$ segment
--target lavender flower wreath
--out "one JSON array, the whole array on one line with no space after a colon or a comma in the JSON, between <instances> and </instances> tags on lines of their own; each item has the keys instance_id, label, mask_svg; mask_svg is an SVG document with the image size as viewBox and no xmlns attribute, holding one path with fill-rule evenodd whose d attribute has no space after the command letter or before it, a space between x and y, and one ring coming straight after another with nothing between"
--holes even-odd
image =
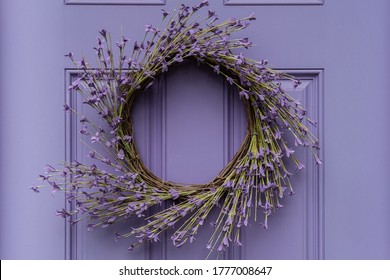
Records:
<instances>
[{"instance_id":1,"label":"lavender flower wreath","mask_svg":"<svg viewBox=\"0 0 390 280\"><path fill-rule=\"evenodd\" d=\"M240 244L240 230L233 229L248 226L250 218L256 221L258 212L264 214L263 227L267 228L267 221L272 212L281 207L280 200L285 194L287 187L293 193L289 177L292 173L287 170L285 161L291 160L298 170L305 167L294 156L294 151L282 137L282 130L289 131L295 139L295 146L304 146L312 152L317 163L321 163L317 155L318 140L303 123L305 119L314 125L298 102L283 91L280 80L289 79L299 84L292 76L270 69L265 61L256 61L234 53L235 49L249 48L253 45L247 38L231 39L230 34L244 29L256 18L252 15L241 19L229 19L219 24L215 13L209 10L205 17L194 17L202 7L209 5L207 0L193 7L182 5L170 14L163 9L163 22L168 21L163 31L148 24L145 28L145 36L142 42L135 42L130 57L124 53L128 40L124 37L116 44L119 49L119 63L115 66L111 36L107 31L101 30L96 49L99 68L92 68L85 59L77 62L71 53L67 55L82 73L69 87L83 96L85 104L93 108L112 130L108 133L81 115L80 122L85 126L80 132L91 137L91 142L101 143L108 155L97 152L94 148L89 151L89 157L114 168L116 172L108 172L99 168L95 164L89 165L78 162L64 163L60 170L48 165L45 174L40 176L52 189L53 194L60 190L65 192L68 202L75 204L72 211L63 209L57 213L74 224L88 217L91 221L87 228L106 227L135 215L145 220L144 225L123 234L116 234L117 238L135 236L137 241L130 246L129 251L147 240L157 242L161 233L172 227L176 229L171 238L174 245L179 248L188 241L192 242L200 227L204 224L212 209L220 209L216 220L210 222L215 229L207 244L207 248L219 252L223 251L232 244ZM218 74L224 76L229 83L237 88L246 110L248 124L245 138L241 146L228 165L210 183L185 186L161 180L146 167L139 155L133 136L133 127L131 115L134 102L155 79L172 67L189 58L209 66ZM147 217L147 210L156 205L161 205L165 200L171 203L163 210ZM75 110L66 105L65 110L78 115ZM38 193L42 185L30 187Z\"/></svg>"}]
</instances>

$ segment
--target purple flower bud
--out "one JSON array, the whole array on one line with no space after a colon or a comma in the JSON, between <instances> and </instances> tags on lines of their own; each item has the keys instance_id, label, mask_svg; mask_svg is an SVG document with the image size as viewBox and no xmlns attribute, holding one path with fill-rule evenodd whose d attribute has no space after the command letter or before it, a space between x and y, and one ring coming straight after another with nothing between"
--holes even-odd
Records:
<instances>
[{"instance_id":1,"label":"purple flower bud","mask_svg":"<svg viewBox=\"0 0 390 280\"><path fill-rule=\"evenodd\" d=\"M178 62L178 63L183 62L183 59L181 55L179 54L178 54L174 57L173 61Z\"/></svg>"},{"instance_id":2,"label":"purple flower bud","mask_svg":"<svg viewBox=\"0 0 390 280\"><path fill-rule=\"evenodd\" d=\"M162 73L169 71L168 70L168 65L165 60L164 62L163 60L162 65Z\"/></svg>"},{"instance_id":3,"label":"purple flower bud","mask_svg":"<svg viewBox=\"0 0 390 280\"><path fill-rule=\"evenodd\" d=\"M214 16L215 16L216 12L214 11L208 10L208 18L210 18Z\"/></svg>"},{"instance_id":4,"label":"purple flower bud","mask_svg":"<svg viewBox=\"0 0 390 280\"><path fill-rule=\"evenodd\" d=\"M70 112L71 110L70 106L68 104L64 104L66 105L63 105L65 113L66 112Z\"/></svg>"},{"instance_id":5,"label":"purple flower bud","mask_svg":"<svg viewBox=\"0 0 390 280\"><path fill-rule=\"evenodd\" d=\"M291 149L290 149L287 147L285 147L286 156L289 158L295 151Z\"/></svg>"},{"instance_id":6,"label":"purple flower bud","mask_svg":"<svg viewBox=\"0 0 390 280\"><path fill-rule=\"evenodd\" d=\"M229 215L225 223L227 225L231 225L233 222L232 217Z\"/></svg>"},{"instance_id":7,"label":"purple flower bud","mask_svg":"<svg viewBox=\"0 0 390 280\"><path fill-rule=\"evenodd\" d=\"M103 163L110 165L111 165L111 163L110 159L106 158L108 157L104 157L100 159Z\"/></svg>"},{"instance_id":8,"label":"purple flower bud","mask_svg":"<svg viewBox=\"0 0 390 280\"><path fill-rule=\"evenodd\" d=\"M115 233L115 240L116 242L124 236L116 232Z\"/></svg>"},{"instance_id":9,"label":"purple flower bud","mask_svg":"<svg viewBox=\"0 0 390 280\"><path fill-rule=\"evenodd\" d=\"M132 137L128 135L126 135L125 134L124 139L127 143L130 143L132 139Z\"/></svg>"},{"instance_id":10,"label":"purple flower bud","mask_svg":"<svg viewBox=\"0 0 390 280\"><path fill-rule=\"evenodd\" d=\"M86 62L84 58L82 58L81 61L80 61L77 63L78 67L88 68L87 67Z\"/></svg>"},{"instance_id":11,"label":"purple flower bud","mask_svg":"<svg viewBox=\"0 0 390 280\"><path fill-rule=\"evenodd\" d=\"M245 97L245 99L247 99L248 101L249 97L248 92L244 90L240 91L239 94L240 98Z\"/></svg>"},{"instance_id":12,"label":"purple flower bud","mask_svg":"<svg viewBox=\"0 0 390 280\"><path fill-rule=\"evenodd\" d=\"M136 51L140 50L140 47L138 42L136 40L134 43L134 48L133 46L134 51Z\"/></svg>"},{"instance_id":13,"label":"purple flower bud","mask_svg":"<svg viewBox=\"0 0 390 280\"><path fill-rule=\"evenodd\" d=\"M37 193L41 192L39 191L37 186L33 185L34 186L30 186L29 189L30 189L36 193Z\"/></svg>"},{"instance_id":14,"label":"purple flower bud","mask_svg":"<svg viewBox=\"0 0 390 280\"><path fill-rule=\"evenodd\" d=\"M52 173L56 171L56 169L50 165L46 165L44 169L45 172L48 173Z\"/></svg>"},{"instance_id":15,"label":"purple flower bud","mask_svg":"<svg viewBox=\"0 0 390 280\"><path fill-rule=\"evenodd\" d=\"M253 12L248 18L247 16L247 20L252 21L252 20L256 20L256 18Z\"/></svg>"},{"instance_id":16,"label":"purple flower bud","mask_svg":"<svg viewBox=\"0 0 390 280\"><path fill-rule=\"evenodd\" d=\"M223 187L227 188L231 188L234 187L234 182L233 182L229 180L227 181L223 184Z\"/></svg>"},{"instance_id":17,"label":"purple flower bud","mask_svg":"<svg viewBox=\"0 0 390 280\"><path fill-rule=\"evenodd\" d=\"M105 222L101 225L101 228L106 228L110 226L112 224Z\"/></svg>"},{"instance_id":18,"label":"purple flower bud","mask_svg":"<svg viewBox=\"0 0 390 280\"><path fill-rule=\"evenodd\" d=\"M279 198L283 198L284 197L284 193L287 188L286 187L282 187L280 192L280 189L279 192Z\"/></svg>"},{"instance_id":19,"label":"purple flower bud","mask_svg":"<svg viewBox=\"0 0 390 280\"><path fill-rule=\"evenodd\" d=\"M79 132L84 135L89 135L89 133L87 129L87 126L84 126Z\"/></svg>"},{"instance_id":20,"label":"purple flower bud","mask_svg":"<svg viewBox=\"0 0 390 280\"><path fill-rule=\"evenodd\" d=\"M215 71L218 75L220 72L220 65L217 65L213 66L214 73Z\"/></svg>"},{"instance_id":21,"label":"purple flower bud","mask_svg":"<svg viewBox=\"0 0 390 280\"><path fill-rule=\"evenodd\" d=\"M308 122L315 127L317 127L318 123L317 122L310 119L307 119Z\"/></svg>"},{"instance_id":22,"label":"purple flower bud","mask_svg":"<svg viewBox=\"0 0 390 280\"><path fill-rule=\"evenodd\" d=\"M70 52L64 56L67 57L69 57L72 61L73 59L73 54L74 53Z\"/></svg>"},{"instance_id":23,"label":"purple flower bud","mask_svg":"<svg viewBox=\"0 0 390 280\"><path fill-rule=\"evenodd\" d=\"M176 200L180 195L178 191L172 188L169 190L169 194L170 193L173 200Z\"/></svg>"},{"instance_id":24,"label":"purple flower bud","mask_svg":"<svg viewBox=\"0 0 390 280\"><path fill-rule=\"evenodd\" d=\"M82 116L80 120L80 123L84 123L82 124L87 123L89 122L87 118L84 116Z\"/></svg>"},{"instance_id":25,"label":"purple flower bud","mask_svg":"<svg viewBox=\"0 0 390 280\"><path fill-rule=\"evenodd\" d=\"M295 146L303 146L303 142L301 141L302 140L297 137L295 137Z\"/></svg>"},{"instance_id":26,"label":"purple flower bud","mask_svg":"<svg viewBox=\"0 0 390 280\"><path fill-rule=\"evenodd\" d=\"M205 6L209 6L209 4L208 0L203 0L202 3L200 3L199 7L201 8Z\"/></svg>"},{"instance_id":27,"label":"purple flower bud","mask_svg":"<svg viewBox=\"0 0 390 280\"><path fill-rule=\"evenodd\" d=\"M58 213L55 215L60 216L64 218L66 218L72 215L64 209L60 210L59 212L59 210L55 211Z\"/></svg>"},{"instance_id":28,"label":"purple flower bud","mask_svg":"<svg viewBox=\"0 0 390 280\"><path fill-rule=\"evenodd\" d=\"M266 220L265 222L261 223L260 222L260 226L264 228L264 229L268 229L268 224Z\"/></svg>"},{"instance_id":29,"label":"purple flower bud","mask_svg":"<svg viewBox=\"0 0 390 280\"><path fill-rule=\"evenodd\" d=\"M224 240L222 241L225 246L229 247L229 241L227 237L226 236L222 239Z\"/></svg>"},{"instance_id":30,"label":"purple flower bud","mask_svg":"<svg viewBox=\"0 0 390 280\"><path fill-rule=\"evenodd\" d=\"M299 162L295 163L297 164L297 170L301 170L305 168L305 165Z\"/></svg>"},{"instance_id":31,"label":"purple flower bud","mask_svg":"<svg viewBox=\"0 0 390 280\"><path fill-rule=\"evenodd\" d=\"M118 153L117 155L119 159L123 160L125 156L124 151L121 149Z\"/></svg>"},{"instance_id":32,"label":"purple flower bud","mask_svg":"<svg viewBox=\"0 0 390 280\"><path fill-rule=\"evenodd\" d=\"M167 17L169 14L169 12L165 11L167 10L161 9L163 13L163 18L164 20L166 16Z\"/></svg>"},{"instance_id":33,"label":"purple flower bud","mask_svg":"<svg viewBox=\"0 0 390 280\"><path fill-rule=\"evenodd\" d=\"M91 137L91 141L92 143L99 142L100 141L99 132L96 132L94 136Z\"/></svg>"},{"instance_id":34,"label":"purple flower bud","mask_svg":"<svg viewBox=\"0 0 390 280\"><path fill-rule=\"evenodd\" d=\"M322 162L317 155L314 155L315 160L318 165L322 164Z\"/></svg>"},{"instance_id":35,"label":"purple flower bud","mask_svg":"<svg viewBox=\"0 0 390 280\"><path fill-rule=\"evenodd\" d=\"M98 225L94 224L88 224L87 226L87 230L90 231L91 231Z\"/></svg>"},{"instance_id":36,"label":"purple flower bud","mask_svg":"<svg viewBox=\"0 0 390 280\"><path fill-rule=\"evenodd\" d=\"M54 182L49 182L52 187L52 189L51 193L54 198L56 192L60 190L59 186Z\"/></svg>"},{"instance_id":37,"label":"purple flower bud","mask_svg":"<svg viewBox=\"0 0 390 280\"><path fill-rule=\"evenodd\" d=\"M226 78L230 85L232 85L234 82L234 80L230 77L226 77Z\"/></svg>"},{"instance_id":38,"label":"purple flower bud","mask_svg":"<svg viewBox=\"0 0 390 280\"><path fill-rule=\"evenodd\" d=\"M103 29L100 31L99 32L103 37L104 38L106 39L107 33L108 32L104 29Z\"/></svg>"},{"instance_id":39,"label":"purple flower bud","mask_svg":"<svg viewBox=\"0 0 390 280\"><path fill-rule=\"evenodd\" d=\"M303 82L301 80L294 80L294 89L295 89Z\"/></svg>"},{"instance_id":40,"label":"purple flower bud","mask_svg":"<svg viewBox=\"0 0 390 280\"><path fill-rule=\"evenodd\" d=\"M50 177L51 176L39 175L39 177L40 177L42 181L48 181L48 180Z\"/></svg>"},{"instance_id":41,"label":"purple flower bud","mask_svg":"<svg viewBox=\"0 0 390 280\"><path fill-rule=\"evenodd\" d=\"M278 140L282 138L281 137L282 134L278 128L275 132L274 137L274 138Z\"/></svg>"},{"instance_id":42,"label":"purple flower bud","mask_svg":"<svg viewBox=\"0 0 390 280\"><path fill-rule=\"evenodd\" d=\"M272 163L271 162L267 162L265 165L266 168L272 171L274 170L274 167Z\"/></svg>"},{"instance_id":43,"label":"purple flower bud","mask_svg":"<svg viewBox=\"0 0 390 280\"><path fill-rule=\"evenodd\" d=\"M279 208L283 208L284 206L278 202L277 201L276 207Z\"/></svg>"}]
</instances>

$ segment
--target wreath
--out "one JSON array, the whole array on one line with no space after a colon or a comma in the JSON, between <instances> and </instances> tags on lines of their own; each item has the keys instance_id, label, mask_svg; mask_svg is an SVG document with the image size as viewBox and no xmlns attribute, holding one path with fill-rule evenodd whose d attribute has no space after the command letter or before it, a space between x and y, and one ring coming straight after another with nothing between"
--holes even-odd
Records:
<instances>
[{"instance_id":1,"label":"wreath","mask_svg":"<svg viewBox=\"0 0 390 280\"><path fill-rule=\"evenodd\" d=\"M100 144L104 153L90 147L89 157L110 167L111 173L93 164L85 164L78 162L64 162L59 170L49 165L40 179L52 187L53 196L57 191L64 191L68 201L74 204L73 211L59 210L58 214L74 224L85 218L91 219L87 229L104 228L133 216L144 219L144 224L137 228L130 228L128 233L116 234L117 238L136 236L136 242L130 245L129 251L146 241L158 242L161 233L170 228L176 228L171 238L175 247L181 247L187 240L191 243L213 209L220 209L216 220L208 221L215 229L207 244L208 249L220 252L233 244L241 245L239 228L249 224L250 219L257 220L259 214L265 215L261 225L266 229L269 216L278 208L282 207L280 200L285 196L287 188L293 194L290 178L292 174L287 168L286 161L293 161L297 171L305 167L294 155L293 145L289 145L282 135L288 132L293 136L295 146L303 146L311 151L317 163L321 163L317 155L318 141L305 124L306 120L315 125L307 116L305 109L282 89L280 80L286 79L293 80L296 86L300 83L291 76L269 68L266 60L256 61L248 58L235 50L250 48L253 44L248 38L232 39L231 34L244 29L256 18L252 15L241 19L231 18L220 23L215 12L209 10L202 14L199 10L208 5L208 1L204 1L195 6L191 7L182 4L170 14L163 9L163 21L167 25L161 30L151 25L145 25L145 37L141 42L135 41L130 54L125 51L129 41L125 36L116 44L120 60L115 64L113 45L110 33L102 29L95 48L98 68L93 68L84 58L77 62L71 52L67 55L81 72L69 89L82 95L85 104L93 108L107 124L110 131L106 131L66 104L65 111L78 115L82 125L81 134L90 136L91 142ZM239 149L231 160L212 181L206 184L182 185L160 179L147 168L139 155L133 136L132 110L135 100L161 75L185 60L192 60L210 67L218 74L223 76L229 84L235 87L246 109L247 121L246 135ZM169 201L164 209L150 216L147 210L165 201ZM30 187L37 193L44 185Z\"/></svg>"}]
</instances>

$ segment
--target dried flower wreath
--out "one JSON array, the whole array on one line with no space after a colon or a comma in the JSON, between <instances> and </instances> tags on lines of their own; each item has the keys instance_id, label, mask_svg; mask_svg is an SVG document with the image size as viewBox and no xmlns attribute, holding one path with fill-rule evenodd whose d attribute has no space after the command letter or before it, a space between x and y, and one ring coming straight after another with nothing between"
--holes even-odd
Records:
<instances>
[{"instance_id":1,"label":"dried flower wreath","mask_svg":"<svg viewBox=\"0 0 390 280\"><path fill-rule=\"evenodd\" d=\"M267 221L272 212L281 206L280 201L288 187L293 194L289 176L293 174L287 170L285 161L292 160L298 170L305 167L294 156L294 151L282 137L282 130L288 130L294 137L296 146L302 146L311 150L317 163L321 163L316 153L319 148L317 139L304 124L305 119L314 125L298 102L283 91L280 80L288 79L300 84L292 76L268 68L266 61L256 61L234 53L236 49L252 47L252 43L246 38L233 40L230 35L247 27L251 21L256 19L253 15L240 19L229 19L219 24L215 13L210 11L202 18L193 16L203 7L209 5L207 0L193 7L182 5L170 14L163 9L163 22L168 21L163 31L150 25L145 26L145 36L142 42L135 42L130 57L124 53L128 39L124 37L116 44L119 49L119 63L115 66L111 36L107 31L102 30L95 49L98 57L98 68L91 67L86 60L76 61L71 52L67 55L82 73L69 88L83 95L84 103L95 109L112 130L108 133L81 115L80 122L85 126L80 132L91 137L91 142L101 143L108 155L102 154L91 148L89 157L115 168L115 173L99 169L95 164L89 165L78 162L63 163L63 168L57 169L49 165L40 177L52 187L52 193L64 191L69 202L73 202L75 207L73 211L60 210L58 215L68 219L73 224L87 217L92 221L88 228L105 227L132 216L145 217L148 209L165 201L172 201L165 209L145 218L145 224L124 234L116 234L118 238L136 236L138 241L130 246L130 250L147 240L158 241L161 233L170 227L176 227L171 239L176 247L181 247L186 241L192 242L199 229L203 225L211 210L219 207L220 211L215 221L210 222L215 229L207 244L208 249L220 252L232 244L240 244L240 231L233 229L248 225L250 218L257 219L258 210L264 213L263 227L267 228ZM143 164L134 141L131 117L134 102L157 77L185 59L194 59L199 63L208 65L218 74L224 76L229 83L237 88L246 110L248 124L245 138L240 148L228 165L210 183L185 186L162 180L156 176ZM66 105L65 110L78 115L75 110ZM37 192L43 185L30 187Z\"/></svg>"}]
</instances>

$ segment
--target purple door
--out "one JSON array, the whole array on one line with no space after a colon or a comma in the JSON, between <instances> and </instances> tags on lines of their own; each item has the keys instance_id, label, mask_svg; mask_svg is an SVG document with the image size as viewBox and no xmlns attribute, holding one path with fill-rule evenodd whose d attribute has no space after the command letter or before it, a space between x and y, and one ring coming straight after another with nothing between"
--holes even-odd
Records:
<instances>
[{"instance_id":1,"label":"purple door","mask_svg":"<svg viewBox=\"0 0 390 280\"><path fill-rule=\"evenodd\" d=\"M210 10L216 10L220 18L243 17L254 12L257 18L240 36L249 36L256 45L245 53L255 59L268 59L271 64L301 79L302 83L295 91L292 84L284 80L283 87L306 107L311 117L320 123L314 132L320 140L323 165L317 166L307 152L296 151L307 168L293 177L296 195L283 199L284 207L269 219L269 229L265 230L256 222L242 230L243 247L231 247L223 254L226 259L390 259L390 191L388 179L389 139L390 97L387 93L390 64L389 0L211 0ZM80 99L69 97L66 89L78 73L63 55L71 50L79 56L82 50L90 61L94 61L93 44L100 28L110 30L114 40L119 39L121 32L133 41L142 38L145 24L159 25L162 9L171 10L176 6L177 0L90 0L40 1L2 0L0 4L0 144L0 258L8 259L204 259L207 254L206 243L212 230L206 223L193 244L178 249L173 247L168 232L159 243L146 245L132 252L127 251L128 240L114 241L113 234L129 228L129 222L89 233L83 223L72 228L55 215L55 210L65 207L64 197L59 194L53 199L48 190L36 196L28 189L46 164L66 160L88 161L85 148L80 142L78 121L63 113L63 102L70 102L80 110L84 110ZM158 80L138 101L134 114L136 140L142 157L147 166L162 179L185 183L201 183L209 181L228 163L241 143L246 129L246 120L241 101L224 80L206 67L183 63Z\"/></svg>"}]
</instances>

